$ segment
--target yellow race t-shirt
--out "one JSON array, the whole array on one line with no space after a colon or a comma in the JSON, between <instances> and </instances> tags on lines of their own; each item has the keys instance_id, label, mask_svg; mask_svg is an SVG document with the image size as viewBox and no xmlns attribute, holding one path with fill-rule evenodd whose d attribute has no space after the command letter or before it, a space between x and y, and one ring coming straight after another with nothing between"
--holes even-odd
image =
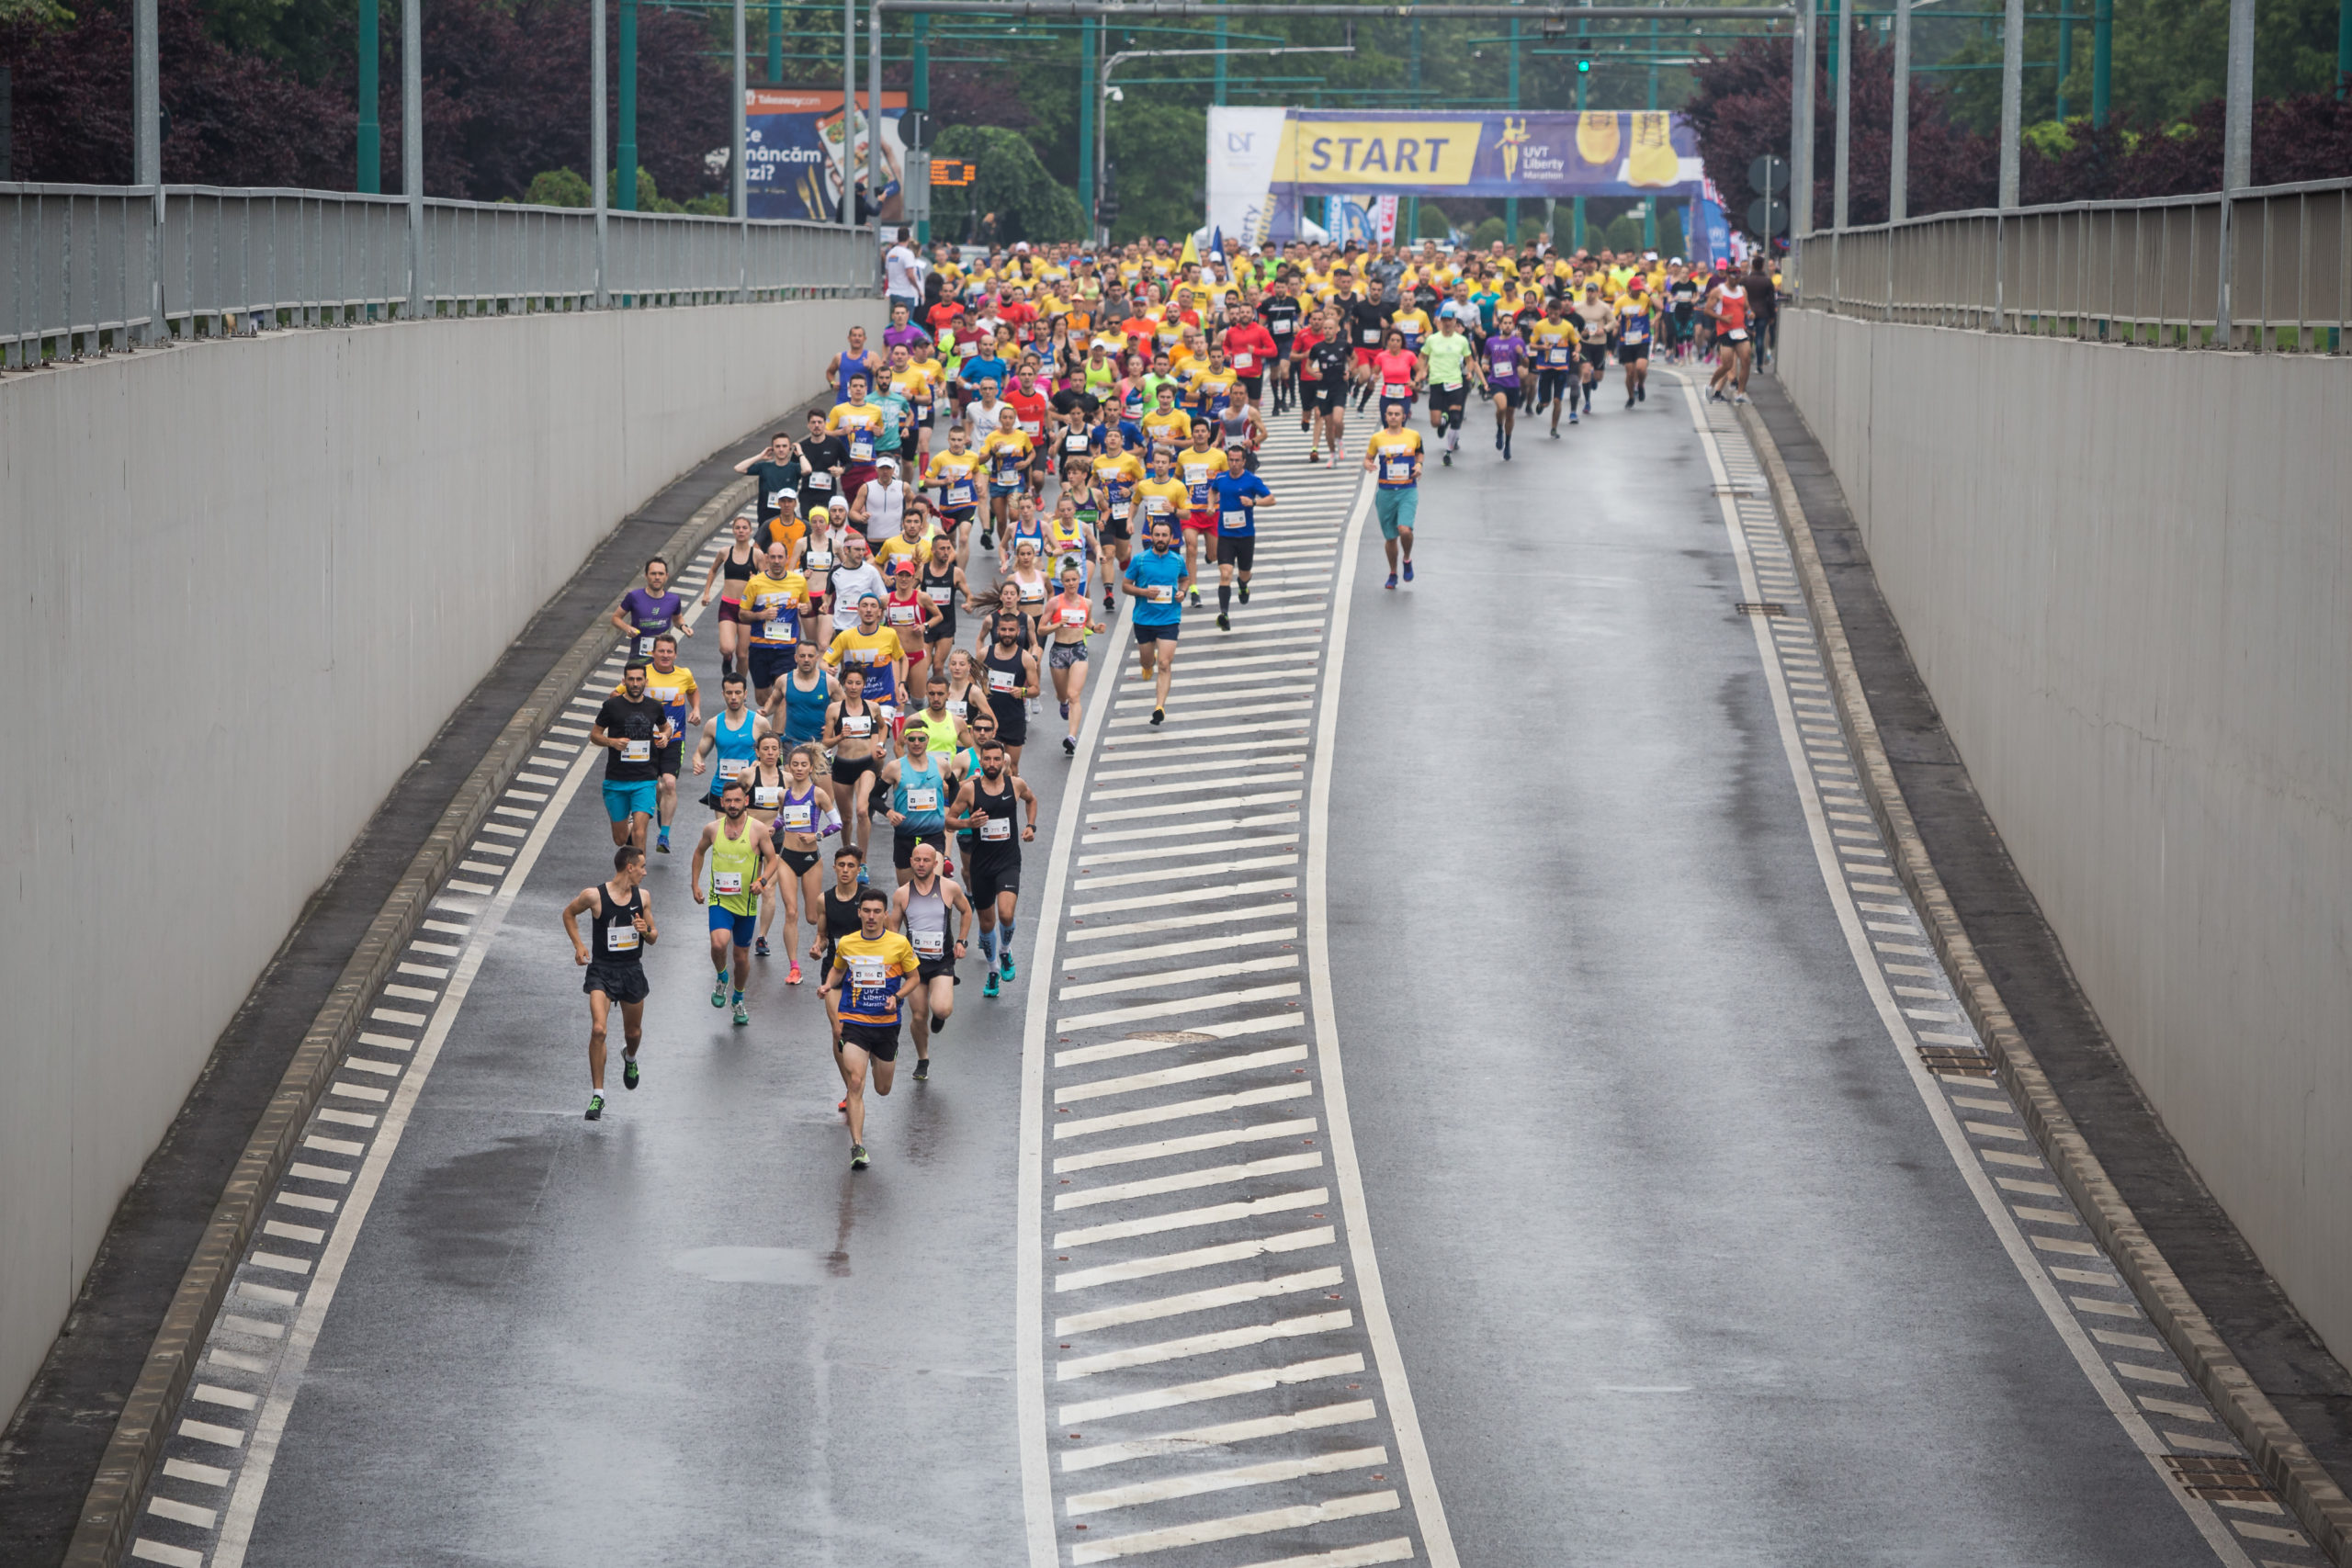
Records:
<instances>
[{"instance_id":1,"label":"yellow race t-shirt","mask_svg":"<svg viewBox=\"0 0 2352 1568\"><path fill-rule=\"evenodd\" d=\"M1419 432L1411 429L1390 430L1385 427L1370 435L1366 444L1368 453L1374 457L1378 483L1385 488L1406 488L1416 483L1413 472L1416 459L1423 450L1423 441Z\"/></svg>"}]
</instances>

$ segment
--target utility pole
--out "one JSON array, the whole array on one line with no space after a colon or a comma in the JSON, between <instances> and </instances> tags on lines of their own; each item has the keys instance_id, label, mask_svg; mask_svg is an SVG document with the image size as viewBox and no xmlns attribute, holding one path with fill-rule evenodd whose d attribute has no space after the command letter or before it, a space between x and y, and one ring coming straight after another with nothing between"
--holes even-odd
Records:
<instances>
[{"instance_id":1,"label":"utility pole","mask_svg":"<svg viewBox=\"0 0 2352 1568\"><path fill-rule=\"evenodd\" d=\"M1418 4L1412 6L1409 25L1408 79L1410 107L1417 109L1421 106L1423 32ZM1408 195L1404 199L1404 242L1409 247L1419 240L1418 195Z\"/></svg>"},{"instance_id":2,"label":"utility pole","mask_svg":"<svg viewBox=\"0 0 2352 1568\"><path fill-rule=\"evenodd\" d=\"M1099 19L1090 17L1081 19L1080 29L1080 52L1079 134L1080 138L1079 202L1090 239L1100 231L1096 211L1098 190L1095 164L1103 155L1099 150L1107 141L1108 98L1096 64ZM1088 156L1089 150L1098 150L1095 158ZM1102 116L1103 123L1098 128L1096 116Z\"/></svg>"},{"instance_id":3,"label":"utility pole","mask_svg":"<svg viewBox=\"0 0 2352 1568\"><path fill-rule=\"evenodd\" d=\"M930 14L918 12L912 19L911 69L910 107L928 114L929 108L929 47ZM931 223L927 215L916 223L918 245L928 247L931 238ZM929 152L910 152L910 157L929 158ZM929 197L924 207L927 213Z\"/></svg>"},{"instance_id":4,"label":"utility pole","mask_svg":"<svg viewBox=\"0 0 2352 1568\"><path fill-rule=\"evenodd\" d=\"M357 65L356 191L365 194L381 194L379 67L380 50L378 0L359 0L357 21Z\"/></svg>"},{"instance_id":5,"label":"utility pole","mask_svg":"<svg viewBox=\"0 0 2352 1568\"><path fill-rule=\"evenodd\" d=\"M746 0L732 0L732 100L729 127L736 153L730 160L730 208L738 224L739 278L736 298L739 303L749 301L749 213L748 209L747 67ZM634 186L634 167L630 171L630 183Z\"/></svg>"},{"instance_id":6,"label":"utility pole","mask_svg":"<svg viewBox=\"0 0 2352 1568\"><path fill-rule=\"evenodd\" d=\"M423 127L420 0L402 0L402 170L408 210L408 315L413 320L424 314L426 294L424 204L425 181ZM599 111L597 123L601 152L602 115ZM601 70L597 78L601 94Z\"/></svg>"},{"instance_id":7,"label":"utility pole","mask_svg":"<svg viewBox=\"0 0 2352 1568\"><path fill-rule=\"evenodd\" d=\"M2024 0L2007 0L2004 26L1998 164L1998 206L2005 210L2019 205L2019 153L2021 136L2021 84L2025 24Z\"/></svg>"},{"instance_id":8,"label":"utility pole","mask_svg":"<svg viewBox=\"0 0 2352 1568\"><path fill-rule=\"evenodd\" d=\"M161 118L157 0L136 0L133 9L134 53L133 86L134 184L152 188L148 266L150 284L148 306L149 321L141 335L144 341L158 341L169 335L164 318L162 283L165 209L161 163Z\"/></svg>"},{"instance_id":9,"label":"utility pole","mask_svg":"<svg viewBox=\"0 0 2352 1568\"><path fill-rule=\"evenodd\" d=\"M1229 44L1229 22L1220 15L1215 22L1215 46L1219 51L1214 58L1213 105L1223 107L1228 104L1228 56L1225 51Z\"/></svg>"},{"instance_id":10,"label":"utility pole","mask_svg":"<svg viewBox=\"0 0 2352 1568\"><path fill-rule=\"evenodd\" d=\"M767 82L772 85L781 85L783 73L783 50L785 17L783 0L771 0L767 15Z\"/></svg>"},{"instance_id":11,"label":"utility pole","mask_svg":"<svg viewBox=\"0 0 2352 1568\"><path fill-rule=\"evenodd\" d=\"M1851 86L1853 73L1849 58L1845 70L1838 72L1834 78L1837 94L1835 107L1832 231L1841 231L1849 226L1849 193ZM1838 0L1837 10L1838 43L1833 46L1833 56L1841 50L1851 55L1852 0Z\"/></svg>"},{"instance_id":12,"label":"utility pole","mask_svg":"<svg viewBox=\"0 0 2352 1568\"><path fill-rule=\"evenodd\" d=\"M1646 108L1653 113L1658 108L1658 81L1659 24L1654 17L1648 23L1650 61L1648 65ZM1657 245L1657 197L1653 195L1645 198L1644 212L1644 250L1654 253Z\"/></svg>"},{"instance_id":13,"label":"utility pole","mask_svg":"<svg viewBox=\"0 0 2352 1568\"><path fill-rule=\"evenodd\" d=\"M2113 16L2113 0L2096 0L2094 10L2093 46L2092 124L2097 129L2104 129L2109 120ZM2339 33L2339 67L2341 71L2347 45L2352 45L2352 31ZM2344 9L2342 15L2352 17L2352 9Z\"/></svg>"},{"instance_id":14,"label":"utility pole","mask_svg":"<svg viewBox=\"0 0 2352 1568\"><path fill-rule=\"evenodd\" d=\"M881 164L881 142L884 119L882 81L883 39L883 16L877 0L868 17L868 100L866 107L867 142L867 186L869 199L876 209L875 220L878 236L884 184Z\"/></svg>"},{"instance_id":15,"label":"utility pole","mask_svg":"<svg viewBox=\"0 0 2352 1568\"><path fill-rule=\"evenodd\" d=\"M606 275L608 250L609 164L606 138L606 39L605 9L602 0L591 0L591 107L592 123L590 178L594 236L594 302L599 310L607 306Z\"/></svg>"},{"instance_id":16,"label":"utility pole","mask_svg":"<svg viewBox=\"0 0 2352 1568\"><path fill-rule=\"evenodd\" d=\"M1889 220L1893 222L1901 222L1907 217L1907 164L1910 65L1913 0L1895 0L1893 49L1893 94L1890 152Z\"/></svg>"},{"instance_id":17,"label":"utility pole","mask_svg":"<svg viewBox=\"0 0 2352 1568\"><path fill-rule=\"evenodd\" d=\"M1813 26L1817 0L1801 0L1795 23L1791 165L1790 265L1797 275L1803 252L1803 237L1812 232L1814 218L1815 174L1813 141L1815 97L1814 73L1816 51Z\"/></svg>"},{"instance_id":18,"label":"utility pole","mask_svg":"<svg viewBox=\"0 0 2352 1568\"><path fill-rule=\"evenodd\" d=\"M1571 252L1583 249L1586 243L1586 210L1585 198L1579 195L1572 198L1572 227ZM1577 60L1576 108L1580 119L1587 107L1587 91L1589 75L1589 57L1579 53ZM1577 28L1580 48L1588 34L1589 23L1579 18Z\"/></svg>"},{"instance_id":19,"label":"utility pole","mask_svg":"<svg viewBox=\"0 0 2352 1568\"><path fill-rule=\"evenodd\" d=\"M1516 112L1521 106L1521 21L1515 17L1510 20L1508 85L1510 107ZM1519 243L1520 210L1518 197L1514 196L1505 199L1506 244L1515 250Z\"/></svg>"},{"instance_id":20,"label":"utility pole","mask_svg":"<svg viewBox=\"0 0 2352 1568\"><path fill-rule=\"evenodd\" d=\"M842 25L842 107L840 173L841 184L839 217L842 227L854 229L856 224L854 157L856 108L855 77L856 70L856 0L843 0ZM740 160L745 149L737 148L737 155Z\"/></svg>"},{"instance_id":21,"label":"utility pole","mask_svg":"<svg viewBox=\"0 0 2352 1568\"><path fill-rule=\"evenodd\" d=\"M639 154L637 138L637 0L617 0L618 97L616 164L617 169L614 205L625 212L637 210ZM602 0L590 0L601 7Z\"/></svg>"}]
</instances>

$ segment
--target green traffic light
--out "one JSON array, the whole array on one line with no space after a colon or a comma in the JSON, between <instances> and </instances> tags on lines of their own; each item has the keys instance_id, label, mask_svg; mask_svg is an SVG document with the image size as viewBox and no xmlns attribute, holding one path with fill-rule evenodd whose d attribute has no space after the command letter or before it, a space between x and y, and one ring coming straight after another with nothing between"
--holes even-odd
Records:
<instances>
[{"instance_id":1,"label":"green traffic light","mask_svg":"<svg viewBox=\"0 0 2352 1568\"><path fill-rule=\"evenodd\" d=\"M1588 59L1579 59L1577 67L1579 73L1589 73L1591 67L1591 62Z\"/></svg>"}]
</instances>

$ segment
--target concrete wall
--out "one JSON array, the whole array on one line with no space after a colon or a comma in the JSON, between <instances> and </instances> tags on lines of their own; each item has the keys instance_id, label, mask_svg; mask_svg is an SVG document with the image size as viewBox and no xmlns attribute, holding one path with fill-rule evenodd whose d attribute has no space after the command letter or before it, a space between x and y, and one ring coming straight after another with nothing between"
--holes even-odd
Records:
<instances>
[{"instance_id":1,"label":"concrete wall","mask_svg":"<svg viewBox=\"0 0 2352 1568\"><path fill-rule=\"evenodd\" d=\"M875 302L842 300L422 322L207 344L14 378L0 387L0 551L6 560L12 671L0 684L7 894L0 932L0 1408L12 1406L39 1366L120 1199L190 1089L212 1045L295 919L390 787L532 615L622 517L684 469L809 391L851 321L878 319Z\"/></svg>"},{"instance_id":2,"label":"concrete wall","mask_svg":"<svg viewBox=\"0 0 2352 1568\"><path fill-rule=\"evenodd\" d=\"M2202 1176L2266 1263L2338 1357L2352 1357L2352 366L2339 359L2143 350L1847 321L1799 310L1783 316L1781 376L1839 476L1883 588L1981 795L2128 1065Z\"/></svg>"}]
</instances>

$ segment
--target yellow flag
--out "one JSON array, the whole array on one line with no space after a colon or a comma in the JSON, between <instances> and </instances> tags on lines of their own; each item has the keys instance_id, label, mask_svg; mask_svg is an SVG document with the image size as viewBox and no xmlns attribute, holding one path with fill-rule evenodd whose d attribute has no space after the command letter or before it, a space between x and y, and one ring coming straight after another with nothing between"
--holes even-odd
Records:
<instances>
[{"instance_id":1,"label":"yellow flag","mask_svg":"<svg viewBox=\"0 0 2352 1568\"><path fill-rule=\"evenodd\" d=\"M1198 265L1199 258L1194 239L1188 235L1179 260L1179 265L1185 267L1194 267Z\"/></svg>"}]
</instances>

